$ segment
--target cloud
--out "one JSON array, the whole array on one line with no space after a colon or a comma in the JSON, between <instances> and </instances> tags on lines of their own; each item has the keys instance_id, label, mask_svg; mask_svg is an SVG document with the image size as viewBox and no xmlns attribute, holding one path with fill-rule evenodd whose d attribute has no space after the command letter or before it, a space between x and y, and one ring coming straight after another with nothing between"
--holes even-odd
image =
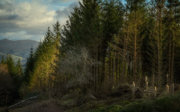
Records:
<instances>
[{"instance_id":1,"label":"cloud","mask_svg":"<svg viewBox=\"0 0 180 112\"><path fill-rule=\"evenodd\" d=\"M65 3L69 2L73 3L74 2L78 2L82 0L46 0L52 3Z\"/></svg>"},{"instance_id":2,"label":"cloud","mask_svg":"<svg viewBox=\"0 0 180 112\"><path fill-rule=\"evenodd\" d=\"M52 24L59 20L61 24L64 24L68 18L68 16L72 10L72 6L77 3L78 0L49 0L49 2L54 2L52 3L59 2L59 3L66 2L71 2L73 1L72 5L68 6L62 6L57 9L53 9L53 5L49 5L48 3L43 0L33 0L29 1L21 0L2 0L4 1L0 1L0 39L5 38L18 40L16 39L31 39L38 40L38 41L42 38L46 31L48 26L52 26Z\"/></svg>"},{"instance_id":3,"label":"cloud","mask_svg":"<svg viewBox=\"0 0 180 112\"><path fill-rule=\"evenodd\" d=\"M56 15L58 18L62 17L66 17L70 14L71 10L71 8L67 8L63 9L60 9L56 11Z\"/></svg>"},{"instance_id":4,"label":"cloud","mask_svg":"<svg viewBox=\"0 0 180 112\"><path fill-rule=\"evenodd\" d=\"M41 3L35 2L31 2L33 3L28 2L24 2L16 4L13 0L5 0L4 2L0 2L0 6L4 6L0 8L0 30L1 34L0 37L3 38L3 36L8 37L10 40L11 36L13 38L25 38L30 37L30 34L27 34L23 32L23 30L27 30L25 32L37 33L38 30L40 34L41 33L45 30L45 28L54 22L55 11L49 11L46 6L39 4ZM17 32L21 37L17 37L16 33L12 33L13 32ZM2 35L2 32L6 32L4 33ZM6 33L7 31L8 33ZM10 33L8 32L12 32ZM39 38L41 38L40 36ZM15 35L12 35L13 34ZM28 36L25 36L26 35Z\"/></svg>"},{"instance_id":5,"label":"cloud","mask_svg":"<svg viewBox=\"0 0 180 112\"><path fill-rule=\"evenodd\" d=\"M71 12L73 12L73 8L78 6L78 2L75 2L71 3L68 7L61 9L63 8L61 8L57 10L56 11L56 19L59 20L61 24L65 24L68 19L69 15L70 17Z\"/></svg>"},{"instance_id":6,"label":"cloud","mask_svg":"<svg viewBox=\"0 0 180 112\"><path fill-rule=\"evenodd\" d=\"M10 32L0 33L1 36L3 36L2 40L3 39L17 40L20 40L29 39L36 40L38 36L38 39L40 36L42 40L43 36L44 35L35 35L29 34L25 31L18 31L16 32Z\"/></svg>"}]
</instances>

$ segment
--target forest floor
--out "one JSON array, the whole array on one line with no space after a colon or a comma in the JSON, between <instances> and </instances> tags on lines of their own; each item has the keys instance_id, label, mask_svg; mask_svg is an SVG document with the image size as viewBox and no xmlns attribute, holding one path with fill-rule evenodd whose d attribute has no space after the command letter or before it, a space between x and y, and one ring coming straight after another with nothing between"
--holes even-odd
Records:
<instances>
[{"instance_id":1,"label":"forest floor","mask_svg":"<svg viewBox=\"0 0 180 112\"><path fill-rule=\"evenodd\" d=\"M109 97L102 99L95 99L91 98L91 100L86 101L82 102L78 102L81 101L87 98L87 96L80 97L76 97L75 98L73 94L70 94L66 95L60 99L40 99L35 101L30 104L24 105L21 107L11 109L8 111L2 111L0 108L0 112L180 112L180 93L176 93L175 95L171 95L163 96L156 98L143 98L134 100L130 99L129 100L125 99L128 97Z\"/></svg>"},{"instance_id":2,"label":"forest floor","mask_svg":"<svg viewBox=\"0 0 180 112\"><path fill-rule=\"evenodd\" d=\"M25 105L24 106L15 108L8 110L8 112L63 112L65 111L61 108L62 107L58 105L55 101L56 100L51 99L49 100L41 100L32 102L31 104Z\"/></svg>"}]
</instances>

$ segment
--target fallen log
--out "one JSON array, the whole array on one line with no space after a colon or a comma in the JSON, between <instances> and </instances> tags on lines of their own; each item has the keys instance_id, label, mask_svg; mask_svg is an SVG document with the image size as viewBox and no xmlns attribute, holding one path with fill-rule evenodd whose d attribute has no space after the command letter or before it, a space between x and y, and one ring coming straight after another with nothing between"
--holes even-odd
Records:
<instances>
[{"instance_id":1,"label":"fallen log","mask_svg":"<svg viewBox=\"0 0 180 112\"><path fill-rule=\"evenodd\" d=\"M33 100L35 100L39 98L39 95L35 96L34 96L27 99L21 101L12 105L7 108L9 110L13 108L20 107L18 106L22 105L26 103L29 103Z\"/></svg>"}]
</instances>

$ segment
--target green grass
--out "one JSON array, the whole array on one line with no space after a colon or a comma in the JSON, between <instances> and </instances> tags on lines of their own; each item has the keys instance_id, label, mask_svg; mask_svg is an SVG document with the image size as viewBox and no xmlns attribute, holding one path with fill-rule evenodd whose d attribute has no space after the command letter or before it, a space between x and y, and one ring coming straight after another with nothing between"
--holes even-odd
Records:
<instances>
[{"instance_id":1,"label":"green grass","mask_svg":"<svg viewBox=\"0 0 180 112\"><path fill-rule=\"evenodd\" d=\"M118 105L111 105L113 106L105 107L101 107L95 110L91 110L88 112L120 112L118 111L122 109L122 106Z\"/></svg>"},{"instance_id":2,"label":"green grass","mask_svg":"<svg viewBox=\"0 0 180 112\"><path fill-rule=\"evenodd\" d=\"M173 96L158 97L160 98L152 99L141 99L133 101L128 101L124 100L124 101L118 98L109 98L102 100L98 100L90 101L78 106L79 105L71 105L72 102L74 102L72 98L71 97L63 100L54 99L54 100L47 102L52 102L50 103L46 103L47 101L45 100L40 100L40 103L32 103L31 105L23 106L22 108L14 109L11 111L9 112L27 112L28 109L29 111L32 106L33 108L32 112L33 111L41 109L41 110L45 107L42 105L47 104L55 104L47 108L49 109L53 109L55 106L56 110L63 108L64 110L64 112L180 112L180 94L177 94Z\"/></svg>"},{"instance_id":3,"label":"green grass","mask_svg":"<svg viewBox=\"0 0 180 112\"><path fill-rule=\"evenodd\" d=\"M128 104L123 107L120 105L110 105L112 106L105 105L107 106L96 108L98 109L91 110L88 112L180 112L180 94L178 94L174 96L170 96L158 98L154 100L144 100L135 102Z\"/></svg>"}]
</instances>

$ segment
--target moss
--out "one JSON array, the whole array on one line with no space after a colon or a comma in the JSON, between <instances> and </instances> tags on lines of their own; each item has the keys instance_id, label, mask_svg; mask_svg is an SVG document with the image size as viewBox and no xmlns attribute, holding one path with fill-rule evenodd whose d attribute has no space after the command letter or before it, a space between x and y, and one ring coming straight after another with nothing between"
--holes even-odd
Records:
<instances>
[{"instance_id":1,"label":"moss","mask_svg":"<svg viewBox=\"0 0 180 112\"><path fill-rule=\"evenodd\" d=\"M123 106L123 107L119 105L114 105L108 106L108 105L101 107L98 108L94 110L88 111L91 112L180 112L180 95L175 95L177 96L170 96L166 97L158 98L154 100L142 100L131 103L127 103L127 105Z\"/></svg>"},{"instance_id":2,"label":"moss","mask_svg":"<svg viewBox=\"0 0 180 112\"><path fill-rule=\"evenodd\" d=\"M180 112L180 99L179 95L177 96L171 96L167 97L159 98L155 100L144 100L143 102L135 103L131 103L131 104L126 106L118 112Z\"/></svg>"},{"instance_id":3,"label":"moss","mask_svg":"<svg viewBox=\"0 0 180 112\"><path fill-rule=\"evenodd\" d=\"M113 106L105 107L98 107L100 108L93 110L88 111L90 112L119 112L119 110L123 107L119 105L111 105Z\"/></svg>"}]
</instances>

